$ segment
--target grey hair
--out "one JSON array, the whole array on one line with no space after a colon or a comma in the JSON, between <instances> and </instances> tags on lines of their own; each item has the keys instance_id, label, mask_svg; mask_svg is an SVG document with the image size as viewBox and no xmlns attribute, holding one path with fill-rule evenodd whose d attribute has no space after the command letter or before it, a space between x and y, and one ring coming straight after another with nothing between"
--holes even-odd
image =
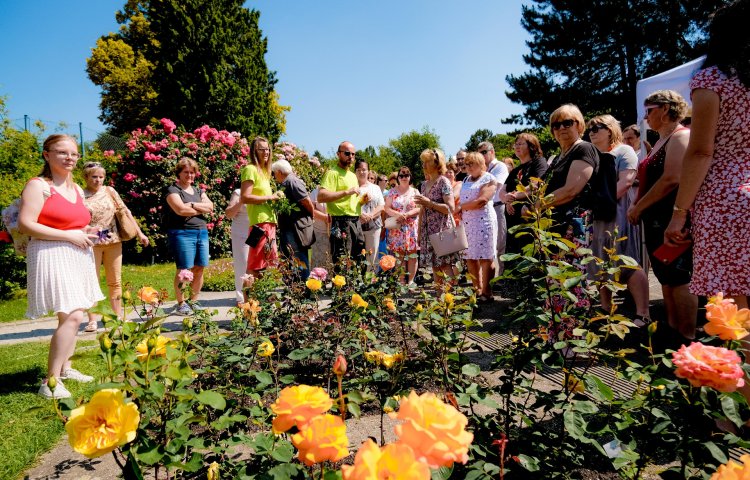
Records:
<instances>
[{"instance_id":1,"label":"grey hair","mask_svg":"<svg viewBox=\"0 0 750 480\"><path fill-rule=\"evenodd\" d=\"M271 172L278 172L284 175L289 175L293 173L292 165L286 160L282 159L283 160L278 160L274 162L271 166Z\"/></svg>"}]
</instances>

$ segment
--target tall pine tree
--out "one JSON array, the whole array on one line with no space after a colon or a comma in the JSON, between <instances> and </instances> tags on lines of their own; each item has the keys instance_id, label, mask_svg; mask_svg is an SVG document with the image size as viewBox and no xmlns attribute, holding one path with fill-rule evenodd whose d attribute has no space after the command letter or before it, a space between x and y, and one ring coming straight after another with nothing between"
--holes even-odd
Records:
<instances>
[{"instance_id":1,"label":"tall pine tree","mask_svg":"<svg viewBox=\"0 0 750 480\"><path fill-rule=\"evenodd\" d=\"M586 115L609 113L624 122L632 123L636 120L635 101L635 87L638 80L682 64L703 54L709 15L729 0L600 0L593 2L582 2L578 0L533 0L533 4L523 6L522 24L532 37L527 43L531 51L522 58L532 69L520 75L508 75L506 79L511 88L505 94L511 101L525 105L525 113L503 120L507 123L546 125L550 113L562 103L575 102Z\"/></svg>"},{"instance_id":2,"label":"tall pine tree","mask_svg":"<svg viewBox=\"0 0 750 480\"><path fill-rule=\"evenodd\" d=\"M238 131L248 136L260 134L276 139L283 133L285 108L278 105L274 90L275 76L264 63L267 43L258 26L259 12L245 8L242 0L128 0L123 11L118 13L118 21L123 25L119 33L102 37L88 62L89 75L93 82L102 86L102 119L118 134L143 125L153 118L167 117L189 129L205 124L232 131ZM144 96L133 98L127 87L136 87L141 91L148 90ZM138 63L145 66L138 70Z\"/></svg>"}]
</instances>

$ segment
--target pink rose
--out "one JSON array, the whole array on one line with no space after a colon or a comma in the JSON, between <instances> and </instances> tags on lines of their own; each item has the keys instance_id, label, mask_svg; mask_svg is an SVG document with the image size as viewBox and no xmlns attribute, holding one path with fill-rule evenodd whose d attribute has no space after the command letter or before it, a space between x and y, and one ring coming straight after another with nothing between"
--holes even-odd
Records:
<instances>
[{"instance_id":1,"label":"pink rose","mask_svg":"<svg viewBox=\"0 0 750 480\"><path fill-rule=\"evenodd\" d=\"M310 277L321 281L322 282L326 280L328 273L326 269L321 267L316 267L311 271L310 276Z\"/></svg>"},{"instance_id":2,"label":"pink rose","mask_svg":"<svg viewBox=\"0 0 750 480\"><path fill-rule=\"evenodd\" d=\"M206 224L208 231L213 230L213 229L215 225L214 223L208 223Z\"/></svg>"},{"instance_id":3,"label":"pink rose","mask_svg":"<svg viewBox=\"0 0 750 480\"><path fill-rule=\"evenodd\" d=\"M170 134L176 129L176 125L171 120L166 118L162 118L160 121L163 128L166 134Z\"/></svg>"},{"instance_id":4,"label":"pink rose","mask_svg":"<svg viewBox=\"0 0 750 480\"><path fill-rule=\"evenodd\" d=\"M198 146L198 145L194 143L191 143L187 145L188 149L189 149L192 151L197 151L199 147Z\"/></svg>"},{"instance_id":5,"label":"pink rose","mask_svg":"<svg viewBox=\"0 0 750 480\"><path fill-rule=\"evenodd\" d=\"M131 182L133 181L138 177L132 173L128 172L123 177L124 180L128 182Z\"/></svg>"},{"instance_id":6,"label":"pink rose","mask_svg":"<svg viewBox=\"0 0 750 480\"><path fill-rule=\"evenodd\" d=\"M193 272L187 269L183 269L179 271L177 276L179 283L183 283L192 282L194 277L193 276Z\"/></svg>"},{"instance_id":7,"label":"pink rose","mask_svg":"<svg viewBox=\"0 0 750 480\"><path fill-rule=\"evenodd\" d=\"M110 157L114 156L114 150L106 150L103 152L103 156L106 157Z\"/></svg>"},{"instance_id":8,"label":"pink rose","mask_svg":"<svg viewBox=\"0 0 750 480\"><path fill-rule=\"evenodd\" d=\"M673 361L676 366L675 375L688 380L695 387L708 386L723 392L732 392L744 385L744 373L741 366L741 359L735 351L720 347L708 346L694 341L688 346L683 345L678 351L673 353Z\"/></svg>"}]
</instances>

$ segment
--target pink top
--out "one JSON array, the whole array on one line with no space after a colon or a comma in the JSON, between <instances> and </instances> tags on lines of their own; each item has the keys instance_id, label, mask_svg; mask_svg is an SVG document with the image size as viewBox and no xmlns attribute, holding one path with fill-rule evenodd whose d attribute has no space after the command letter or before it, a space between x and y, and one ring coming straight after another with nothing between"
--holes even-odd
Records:
<instances>
[{"instance_id":1,"label":"pink top","mask_svg":"<svg viewBox=\"0 0 750 480\"><path fill-rule=\"evenodd\" d=\"M57 192L54 187L50 186L50 195L45 201L37 221L41 224L47 226L61 230L79 230L85 228L90 222L91 218L91 214L84 204L78 189L76 188L76 198L75 203L71 203L62 195Z\"/></svg>"}]
</instances>

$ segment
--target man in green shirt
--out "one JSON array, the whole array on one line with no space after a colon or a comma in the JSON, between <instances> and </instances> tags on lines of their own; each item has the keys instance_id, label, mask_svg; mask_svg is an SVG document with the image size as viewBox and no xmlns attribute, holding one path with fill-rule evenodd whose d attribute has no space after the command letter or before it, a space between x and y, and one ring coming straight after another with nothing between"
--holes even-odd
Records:
<instances>
[{"instance_id":1,"label":"man in green shirt","mask_svg":"<svg viewBox=\"0 0 750 480\"><path fill-rule=\"evenodd\" d=\"M317 199L318 202L327 204L327 211L331 218L331 228L330 237L332 262L336 264L341 257L348 256L357 261L363 260L362 251L365 245L364 237L359 220L361 205L359 195L359 188L356 176L349 168L355 163L356 151L352 143L345 141L340 144L337 152L338 164L326 172L322 179Z\"/></svg>"}]
</instances>

